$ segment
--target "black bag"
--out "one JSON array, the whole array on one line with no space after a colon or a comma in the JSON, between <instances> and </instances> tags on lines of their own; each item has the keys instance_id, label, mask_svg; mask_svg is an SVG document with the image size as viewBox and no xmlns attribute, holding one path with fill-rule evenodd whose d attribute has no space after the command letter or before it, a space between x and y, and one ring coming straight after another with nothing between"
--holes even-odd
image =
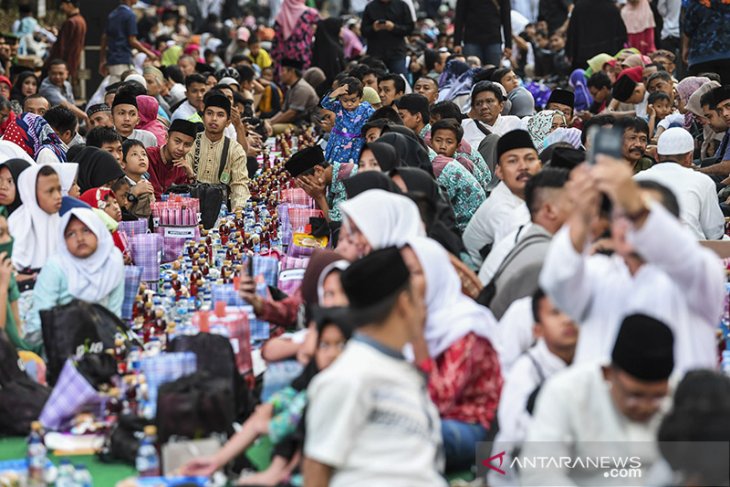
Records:
<instances>
[{"instance_id":1,"label":"black bag","mask_svg":"<svg viewBox=\"0 0 730 487\"><path fill-rule=\"evenodd\" d=\"M22 436L29 434L31 423L39 417L46 402L50 395L50 389L33 381L21 367L21 363L16 350L3 333L0 333L0 435Z\"/></svg>"},{"instance_id":2,"label":"black bag","mask_svg":"<svg viewBox=\"0 0 730 487\"><path fill-rule=\"evenodd\" d=\"M76 356L81 346L84 351L100 353L105 350L114 348L116 338L121 338L126 342L138 341L137 337L132 334L121 320L102 305L77 300L73 300L69 303L46 310L40 312L45 353L47 357L47 380L50 385L54 385L67 358Z\"/></svg>"},{"instance_id":3,"label":"black bag","mask_svg":"<svg viewBox=\"0 0 730 487\"><path fill-rule=\"evenodd\" d=\"M100 460L107 463L119 461L132 465L135 464L136 458L140 443L144 433L144 427L153 423L144 418L131 415L122 415L112 427L106 438L105 443L98 455Z\"/></svg>"},{"instance_id":4,"label":"black bag","mask_svg":"<svg viewBox=\"0 0 730 487\"><path fill-rule=\"evenodd\" d=\"M219 433L229 435L233 432L232 425L235 419L233 390L231 382L223 377L213 376L203 372L197 372L160 386L158 394L156 423L160 442L165 443L172 437L191 439L205 438L214 433Z\"/></svg>"},{"instance_id":5,"label":"black bag","mask_svg":"<svg viewBox=\"0 0 730 487\"><path fill-rule=\"evenodd\" d=\"M237 419L245 418L250 414L253 401L245 382L237 369L234 352L228 339L222 336L208 333L199 333L195 335L182 335L177 337L168 344L167 352L193 352L196 356L197 371L207 374L211 377L224 379L230 386L232 393L234 413Z\"/></svg>"},{"instance_id":6,"label":"black bag","mask_svg":"<svg viewBox=\"0 0 730 487\"><path fill-rule=\"evenodd\" d=\"M200 219L204 229L209 229L214 226L223 203L228 203L228 185L223 183L213 184L197 182L189 185L174 185L169 188L167 192L179 194L189 193L191 197L199 199L201 216ZM221 158L219 162L218 179L220 181L227 163L228 155L230 144L230 139L225 137ZM200 135L195 139L194 165L193 170L197 176L198 162L200 158Z\"/></svg>"}]
</instances>

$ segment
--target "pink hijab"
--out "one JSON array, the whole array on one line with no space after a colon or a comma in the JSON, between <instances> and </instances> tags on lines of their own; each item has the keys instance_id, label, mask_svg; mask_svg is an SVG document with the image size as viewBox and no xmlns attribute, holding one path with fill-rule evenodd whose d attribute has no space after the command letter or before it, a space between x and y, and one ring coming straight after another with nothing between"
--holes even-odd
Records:
<instances>
[{"instance_id":1,"label":"pink hijab","mask_svg":"<svg viewBox=\"0 0 730 487\"><path fill-rule=\"evenodd\" d=\"M625 6L621 10L621 16L626 26L627 32L629 34L638 34L650 28L654 28L655 24L654 17L648 0L639 0L634 6L631 2L627 2Z\"/></svg>"},{"instance_id":2,"label":"pink hijab","mask_svg":"<svg viewBox=\"0 0 730 487\"><path fill-rule=\"evenodd\" d=\"M164 125L157 118L159 107L159 103L154 97L146 95L138 95L136 99L137 103L140 120L136 128L142 130L146 130L154 134L160 147L165 146L167 130Z\"/></svg>"},{"instance_id":3,"label":"pink hijab","mask_svg":"<svg viewBox=\"0 0 730 487\"><path fill-rule=\"evenodd\" d=\"M300 18L307 10L313 10L305 5L305 0L284 0L280 11L275 20L281 28L284 39L288 39L292 34L297 23Z\"/></svg>"}]
</instances>

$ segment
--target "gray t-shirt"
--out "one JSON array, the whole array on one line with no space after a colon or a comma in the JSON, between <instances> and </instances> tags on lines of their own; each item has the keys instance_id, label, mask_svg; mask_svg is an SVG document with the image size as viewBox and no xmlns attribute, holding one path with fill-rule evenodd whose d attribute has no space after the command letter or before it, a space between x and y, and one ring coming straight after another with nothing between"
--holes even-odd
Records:
<instances>
[{"instance_id":1,"label":"gray t-shirt","mask_svg":"<svg viewBox=\"0 0 730 487\"><path fill-rule=\"evenodd\" d=\"M286 94L283 106L282 111L292 109L298 112L293 122L308 121L312 112L316 108L319 103L319 99L313 87L303 79L301 79L291 87Z\"/></svg>"},{"instance_id":2,"label":"gray t-shirt","mask_svg":"<svg viewBox=\"0 0 730 487\"><path fill-rule=\"evenodd\" d=\"M67 81L64 82L63 88L57 86L51 83L50 79L46 77L41 84L39 94L45 97L49 102L50 106L57 106L65 101L75 105L75 100L71 84Z\"/></svg>"}]
</instances>

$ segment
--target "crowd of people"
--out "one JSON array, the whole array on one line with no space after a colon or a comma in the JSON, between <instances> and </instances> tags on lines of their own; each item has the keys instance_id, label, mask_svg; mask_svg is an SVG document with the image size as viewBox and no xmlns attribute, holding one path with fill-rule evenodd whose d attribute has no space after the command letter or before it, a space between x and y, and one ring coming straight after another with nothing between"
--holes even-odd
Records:
<instances>
[{"instance_id":1,"label":"crowd of people","mask_svg":"<svg viewBox=\"0 0 730 487\"><path fill-rule=\"evenodd\" d=\"M606 442L604 455L641 455L645 485L668 485L680 474L680 485L729 485L721 466L688 462L692 447L667 449L661 441L730 441L728 379L720 372L726 340L717 333L726 311L725 218L730 212L730 6L723 0L461 0L442 4L433 0L273 1L265 6L229 1L136 7L136 0L123 0L109 15L101 40L99 71L105 78L84 103L78 101L82 47L91 44L77 0L60 0L66 22L52 35L25 10L5 58L0 44L0 252L0 327L16 348L43 355L40 312L79 299L101 304L119 316L124 298L124 265L134 263L119 221L150 218L152 205L175 185L201 183L225 186L231 212L246 205L265 145L276 135L292 143L286 169L323 214L330 248L313 253L299 289L283 299L261 295L253 278L242 276L239 293L261 319L288 332L265 343L260 353L268 365L290 360L296 371L279 390L270 392L217 454L187 462L182 473L207 476L229 464L264 434L275 444L269 469L240 478L239 485L281 485L303 474L304 486L446 486L446 474L474 470L478 445L491 440L507 459L538 454L549 443L552 455L588 455L597 442ZM489 472L489 485L580 485L605 476L600 468L509 470ZM54 42L39 69L24 67L13 55L49 34ZM314 130L315 141L296 136Z\"/></svg>"}]
</instances>

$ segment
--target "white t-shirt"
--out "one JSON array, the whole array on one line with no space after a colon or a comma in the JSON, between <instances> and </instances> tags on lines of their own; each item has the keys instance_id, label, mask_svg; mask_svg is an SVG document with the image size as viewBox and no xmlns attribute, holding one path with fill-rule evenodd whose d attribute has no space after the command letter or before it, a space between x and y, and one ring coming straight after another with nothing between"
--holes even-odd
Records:
<instances>
[{"instance_id":1,"label":"white t-shirt","mask_svg":"<svg viewBox=\"0 0 730 487\"><path fill-rule=\"evenodd\" d=\"M171 122L178 119L187 120L198 112L187 100L181 104L173 113L171 118Z\"/></svg>"},{"instance_id":2,"label":"white t-shirt","mask_svg":"<svg viewBox=\"0 0 730 487\"><path fill-rule=\"evenodd\" d=\"M157 139L154 134L146 130L140 129L134 129L128 138L129 139L134 139L140 141L146 148L159 146L158 145Z\"/></svg>"},{"instance_id":3,"label":"white t-shirt","mask_svg":"<svg viewBox=\"0 0 730 487\"><path fill-rule=\"evenodd\" d=\"M488 125L482 122L483 126L492 133L501 136L510 131L521 128L521 119L512 115L499 115L496 120L493 126ZM464 130L464 134L463 138L468 141L472 147L479 147L480 142L487 136L477 126L475 120L469 118L462 120L462 126Z\"/></svg>"},{"instance_id":4,"label":"white t-shirt","mask_svg":"<svg viewBox=\"0 0 730 487\"><path fill-rule=\"evenodd\" d=\"M344 352L333 364L314 379L308 388L309 404L306 420L305 456L335 469L329 487L370 487L377 486L400 487L438 487L447 485L440 473L444 465L444 461L439 415L429 396L425 380L418 370L400 356L362 335L356 335L348 344Z\"/></svg>"}]
</instances>

